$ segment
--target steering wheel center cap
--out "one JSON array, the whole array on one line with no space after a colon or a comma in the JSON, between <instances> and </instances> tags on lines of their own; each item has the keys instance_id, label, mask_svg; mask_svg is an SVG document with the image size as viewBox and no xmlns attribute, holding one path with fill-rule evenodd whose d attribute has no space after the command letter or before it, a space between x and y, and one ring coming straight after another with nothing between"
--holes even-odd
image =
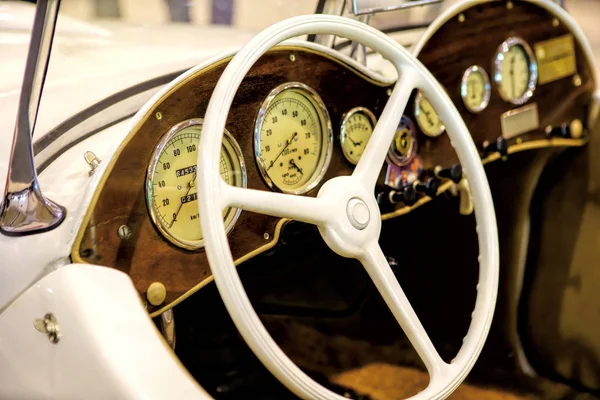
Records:
<instances>
[{"instance_id":1,"label":"steering wheel center cap","mask_svg":"<svg viewBox=\"0 0 600 400\"><path fill-rule=\"evenodd\" d=\"M348 201L346 210L348 218L351 224L357 229L361 230L365 229L368 225L370 220L370 212L368 207L363 200L356 197L353 197Z\"/></svg>"}]
</instances>

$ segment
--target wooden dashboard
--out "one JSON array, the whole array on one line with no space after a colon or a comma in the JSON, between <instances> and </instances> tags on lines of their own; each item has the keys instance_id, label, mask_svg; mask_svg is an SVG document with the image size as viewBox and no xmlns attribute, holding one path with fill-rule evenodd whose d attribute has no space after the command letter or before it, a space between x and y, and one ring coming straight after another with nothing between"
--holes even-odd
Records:
<instances>
[{"instance_id":1,"label":"wooden dashboard","mask_svg":"<svg viewBox=\"0 0 600 400\"><path fill-rule=\"evenodd\" d=\"M143 299L151 283L160 282L166 287L166 299L158 306L148 305L148 310L153 316L173 306L213 280L204 250L193 252L178 248L165 240L149 218L146 202L145 180L149 159L159 139L176 124L187 119L203 117L212 92L229 59L225 59L193 74L165 94L128 135L108 167L79 232L72 251L72 261L111 266L129 274ZM417 56L442 84L464 118L485 163L500 159L500 152L483 150L483 142L493 142L502 136L501 115L519 107L501 100L492 79L489 106L479 114L468 112L459 96L462 72L471 65L480 65L491 71L494 55L499 45L510 36L518 36L531 44L571 34L565 26L546 10L530 3L497 1L478 4L456 15L432 35ZM287 82L301 82L311 87L321 96L331 118L335 138L331 163L323 180L308 195L315 196L322 183L335 176L350 175L354 167L344 157L339 145L339 127L344 113L357 106L366 107L379 117L390 91L390 85L367 76L346 63L314 49L282 46L271 50L255 64L240 86L230 112L226 128L240 145L247 168L248 188L270 190L261 177L255 161L253 143L254 124L261 104L272 89ZM580 45L575 41L576 73L548 83L538 85L532 97L525 105L537 104L540 127L507 140L506 156L518 151L551 146L579 146L586 143L589 106L595 86L593 74ZM228 238L236 265L273 247L286 220L243 211ZM422 160L424 171L430 171L436 166L448 167L459 162L446 134L431 139L418 130L418 155ZM549 138L545 127L557 127L577 119L583 122L584 130L580 138ZM401 215L432 199L422 194L415 205L396 204L384 215L384 219ZM410 118L414 118L414 102L410 101L405 114ZM127 238L121 238L118 233L123 225L131 231ZM444 181L439 192L449 189L453 182ZM385 167L378 186L384 190Z\"/></svg>"}]
</instances>

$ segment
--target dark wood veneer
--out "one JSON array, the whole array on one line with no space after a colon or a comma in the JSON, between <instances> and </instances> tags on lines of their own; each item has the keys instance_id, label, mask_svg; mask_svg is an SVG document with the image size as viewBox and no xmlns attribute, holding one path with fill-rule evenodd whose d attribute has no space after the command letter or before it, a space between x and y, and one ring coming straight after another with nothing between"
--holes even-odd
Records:
<instances>
[{"instance_id":1,"label":"dark wood veneer","mask_svg":"<svg viewBox=\"0 0 600 400\"><path fill-rule=\"evenodd\" d=\"M131 140L123 147L98 194L83 228L81 245L74 247L73 259L114 267L130 275L138 291L143 295L151 282L160 281L167 287L166 305L172 302L212 275L204 251L190 252L175 247L162 237L150 220L146 206L144 183L147 164L153 149L162 135L174 125L186 119L203 117L214 87L226 65L225 61L196 74L166 95L131 134ZM553 26L554 16L533 4L517 1L509 11L504 0L480 4L462 12L466 19L461 23L456 16L435 32L417 57L443 85L465 120L477 145L501 137L500 114L519 107L503 102L492 81L492 96L488 108L479 114L471 114L463 105L459 92L461 77L466 68L472 65L482 65L492 78L494 53L499 45L510 36L520 36L532 46L537 42L570 33L563 25ZM264 99L273 88L285 82L297 81L307 84L320 94L330 114L335 137L332 161L323 182L334 176L352 174L353 167L345 159L339 147L339 125L344 113L357 105L367 107L379 116L387 99L387 87L370 81L344 64L309 50L298 48L278 48L270 51L257 62L242 83L233 103L226 127L240 145L247 165L249 188L268 190L257 169L253 151L253 127L258 110ZM586 123L587 108L595 86L591 70L580 46L576 41L577 68L582 84L576 88L571 77L538 86L532 98L526 104L537 103L540 117L540 129L511 140L510 144L546 139L543 128L549 125L555 126L578 118ZM243 212L230 235L229 240L234 259L238 259L269 243L265 233L273 238L278 218ZM432 140L419 132L419 152L427 169L437 165L447 167L458 161L446 134ZM117 229L124 223L132 229L132 237L124 242L117 236ZM413 100L405 112L413 119ZM295 53L295 62L290 61L290 53ZM158 111L163 115L159 121L155 116ZM321 185L308 194L314 196ZM151 313L159 309L149 307Z\"/></svg>"},{"instance_id":2,"label":"dark wood veneer","mask_svg":"<svg viewBox=\"0 0 600 400\"><path fill-rule=\"evenodd\" d=\"M507 111L521 107L503 101L498 93L496 85L493 81L493 63L496 50L502 42L512 36L522 37L533 48L534 44L570 33L563 24L553 25L554 16L537 5L526 2L514 1L512 9L508 10L506 1L494 1L477 5L462 12L465 17L463 23L459 22L458 15L445 23L428 41L417 56L445 88L464 119L478 148L486 140L493 141L501 136L500 116ZM556 126L577 118L586 124L588 107L595 86L593 74L579 43L575 40L577 65L577 72L581 78L581 86L574 87L572 76L542 85L538 85L532 97L526 104L538 103L540 129L519 136L518 141L545 140L544 128L549 125ZM490 75L492 95L488 107L479 114L473 114L466 109L460 96L460 84L463 73L470 65L481 65ZM419 132L420 153L426 168L441 163L446 166L458 160L446 134L432 140ZM409 104L410 115L414 115L412 100ZM509 144L517 144L517 138L509 140Z\"/></svg>"},{"instance_id":3,"label":"dark wood veneer","mask_svg":"<svg viewBox=\"0 0 600 400\"><path fill-rule=\"evenodd\" d=\"M138 291L143 295L152 282L161 281L167 289L166 305L173 302L196 285L211 276L209 265L204 250L190 252L177 248L164 239L150 220L146 204L145 191L146 168L152 152L160 138L175 124L191 118L203 117L213 90L227 63L224 62L212 68L199 72L162 99L158 105L148 113L145 120L131 133L132 137L119 154L100 191L84 231L80 247L73 249L78 257L87 262L114 267L130 275ZM347 66L325 56L301 48L287 49L283 48L270 51L255 64L241 85L231 108L226 128L239 143L247 166L248 187L261 190L269 190L258 173L253 151L253 132L255 119L262 102L272 89L285 82L298 81L306 84L317 91L328 108L334 130L334 149L331 163L323 182L334 176L352 174L353 166L346 161L339 148L338 136L340 122L344 113L357 105L367 107L378 116L387 99L387 87L373 83ZM238 259L269 243L273 237L278 218L243 211L236 225L228 237L234 259ZM124 224L133 229L130 240L121 240L117 234L118 227ZM315 196L320 186L308 194ZM158 111L163 117L159 120L155 117ZM296 61L289 60L292 52ZM269 239L265 239L265 233L269 233ZM151 312L158 310L149 306Z\"/></svg>"}]
</instances>

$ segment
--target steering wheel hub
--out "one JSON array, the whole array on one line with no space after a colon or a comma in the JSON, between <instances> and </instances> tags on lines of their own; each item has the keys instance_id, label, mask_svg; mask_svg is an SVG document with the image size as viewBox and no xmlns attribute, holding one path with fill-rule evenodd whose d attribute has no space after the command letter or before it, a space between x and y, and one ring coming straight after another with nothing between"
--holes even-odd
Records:
<instances>
[{"instance_id":1,"label":"steering wheel hub","mask_svg":"<svg viewBox=\"0 0 600 400\"><path fill-rule=\"evenodd\" d=\"M370 220L370 214L369 209L365 202L359 198L353 197L348 201L346 209L348 218L352 226L359 230L365 229L368 225Z\"/></svg>"}]
</instances>

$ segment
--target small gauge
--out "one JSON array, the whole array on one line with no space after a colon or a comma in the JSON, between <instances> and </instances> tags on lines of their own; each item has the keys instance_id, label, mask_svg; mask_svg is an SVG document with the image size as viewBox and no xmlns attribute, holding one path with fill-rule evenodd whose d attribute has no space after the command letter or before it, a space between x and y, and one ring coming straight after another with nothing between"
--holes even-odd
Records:
<instances>
[{"instance_id":1,"label":"small gauge","mask_svg":"<svg viewBox=\"0 0 600 400\"><path fill-rule=\"evenodd\" d=\"M491 92L491 87L488 75L482 67L474 65L466 69L463 75L461 83L460 92L463 102L468 110L473 113L478 113L484 110L489 103Z\"/></svg>"},{"instance_id":2,"label":"small gauge","mask_svg":"<svg viewBox=\"0 0 600 400\"><path fill-rule=\"evenodd\" d=\"M356 107L347 112L342 121L340 131L340 142L343 154L351 164L357 164L372 134L376 121L374 114L366 108L362 107Z\"/></svg>"},{"instance_id":3,"label":"small gauge","mask_svg":"<svg viewBox=\"0 0 600 400\"><path fill-rule=\"evenodd\" d=\"M495 57L494 66L494 80L497 85L498 91L503 100L518 105L523 104L529 100L532 96L537 84L538 69L535 57L530 47L523 39L516 37L511 37L501 44L498 49Z\"/></svg>"},{"instance_id":4,"label":"small gauge","mask_svg":"<svg viewBox=\"0 0 600 400\"><path fill-rule=\"evenodd\" d=\"M445 131L445 127L438 115L428 100L424 97L420 91L416 94L415 103L415 117L420 128L426 136L435 137L440 135Z\"/></svg>"},{"instance_id":5,"label":"small gauge","mask_svg":"<svg viewBox=\"0 0 600 400\"><path fill-rule=\"evenodd\" d=\"M260 171L265 181L272 189L291 194L303 194L314 188L323 177L330 162L333 143L333 135L329 115L322 100L315 91L302 83L292 82L278 86L270 93L261 107L255 124L254 141L255 156Z\"/></svg>"},{"instance_id":6,"label":"small gauge","mask_svg":"<svg viewBox=\"0 0 600 400\"><path fill-rule=\"evenodd\" d=\"M402 117L401 121L397 128L393 142L388 152L388 159L396 165L401 166L407 165L414 157L417 152L417 144L416 131L412 122L407 117Z\"/></svg>"},{"instance_id":7,"label":"small gauge","mask_svg":"<svg viewBox=\"0 0 600 400\"><path fill-rule=\"evenodd\" d=\"M152 221L164 237L174 244L184 249L195 250L203 247L203 237L199 220L196 183L196 174L199 143L203 119L192 119L177 124L161 138L153 153L147 170L146 187L147 204ZM246 187L246 169L239 146L229 132L225 131L220 158L220 174L224 181L233 186ZM223 212L224 223L228 232L232 229L242 210L227 207Z\"/></svg>"}]
</instances>

